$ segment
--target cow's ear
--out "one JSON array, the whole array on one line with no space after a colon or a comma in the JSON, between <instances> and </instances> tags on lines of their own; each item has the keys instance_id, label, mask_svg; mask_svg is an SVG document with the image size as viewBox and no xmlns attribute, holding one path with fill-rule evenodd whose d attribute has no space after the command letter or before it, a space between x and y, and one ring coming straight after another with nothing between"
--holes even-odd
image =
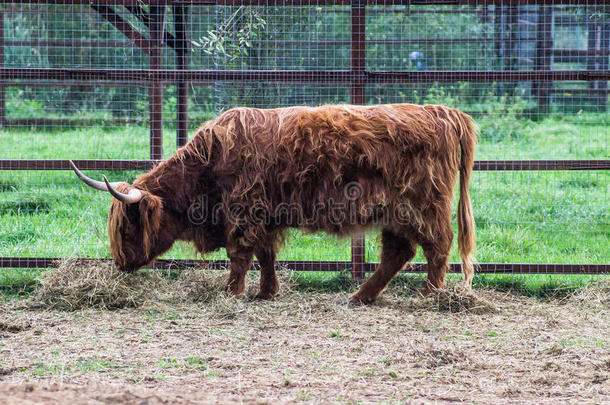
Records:
<instances>
[{"instance_id":1,"label":"cow's ear","mask_svg":"<svg viewBox=\"0 0 610 405\"><path fill-rule=\"evenodd\" d=\"M144 192L144 196L138 204L143 235L143 243L146 255L149 255L152 245L156 239L160 230L162 213L162 202L161 198L148 192Z\"/></svg>"}]
</instances>

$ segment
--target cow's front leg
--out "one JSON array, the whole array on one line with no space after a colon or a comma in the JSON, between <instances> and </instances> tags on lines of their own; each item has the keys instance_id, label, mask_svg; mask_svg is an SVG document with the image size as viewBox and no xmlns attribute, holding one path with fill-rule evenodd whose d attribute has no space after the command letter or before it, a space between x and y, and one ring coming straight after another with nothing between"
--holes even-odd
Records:
<instances>
[{"instance_id":1,"label":"cow's front leg","mask_svg":"<svg viewBox=\"0 0 610 405\"><path fill-rule=\"evenodd\" d=\"M268 300L273 299L279 290L279 283L275 272L276 252L272 249L267 248L256 249L256 255L261 269L260 290L256 297L257 299Z\"/></svg>"},{"instance_id":2,"label":"cow's front leg","mask_svg":"<svg viewBox=\"0 0 610 405\"><path fill-rule=\"evenodd\" d=\"M245 288L245 282L246 274L250 267L252 262L253 252L245 248L237 249L239 248L234 248L234 249L227 247L227 254L230 260L230 272L227 284L225 290L228 294L236 296L243 296Z\"/></svg>"},{"instance_id":3,"label":"cow's front leg","mask_svg":"<svg viewBox=\"0 0 610 405\"><path fill-rule=\"evenodd\" d=\"M369 304L374 302L392 279L400 270L404 264L411 260L416 255L416 244L406 235L399 235L385 228L382 232L382 244L381 261L373 275L362 285L358 291L350 297L350 302L354 304Z\"/></svg>"}]
</instances>

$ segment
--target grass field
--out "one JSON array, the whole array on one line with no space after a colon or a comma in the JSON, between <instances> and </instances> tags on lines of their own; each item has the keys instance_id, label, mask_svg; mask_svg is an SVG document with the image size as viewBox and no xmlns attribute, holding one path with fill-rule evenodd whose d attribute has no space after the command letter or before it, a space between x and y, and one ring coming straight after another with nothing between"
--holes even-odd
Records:
<instances>
[{"instance_id":1,"label":"grass field","mask_svg":"<svg viewBox=\"0 0 610 405\"><path fill-rule=\"evenodd\" d=\"M610 211L609 206L610 174L606 172L583 171L569 172L475 172L470 186L477 226L477 260L482 262L577 263L610 263ZM72 172L4 171L0 173L0 256L51 257L109 257L106 229L106 217L110 199L108 195L91 190L76 180ZM603 159L608 157L610 119L609 115L588 113L569 116L553 116L538 122L524 121L504 122L498 117L480 118L482 134L476 159ZM89 159L145 159L148 155L148 128L134 126L123 128L92 128L55 131L17 129L0 131L0 159ZM302 235L295 231L280 256L281 260L350 260L349 240L337 240L322 234ZM482 283L497 282L501 285L541 288L550 285L579 285L590 280L589 276L482 276L476 280ZM0 270L0 284L9 287L30 284L33 272L21 270ZM177 244L164 258L192 258L196 255L189 245ZM378 245L375 232L367 235L367 260L378 261ZM164 139L165 157L170 156L175 149L174 131L167 128ZM137 172L108 172L110 180L133 180ZM91 177L101 178L101 172L88 172ZM209 257L224 258L224 252L218 252ZM451 260L459 261L454 250ZM423 261L420 251L415 260Z\"/></svg>"}]
</instances>

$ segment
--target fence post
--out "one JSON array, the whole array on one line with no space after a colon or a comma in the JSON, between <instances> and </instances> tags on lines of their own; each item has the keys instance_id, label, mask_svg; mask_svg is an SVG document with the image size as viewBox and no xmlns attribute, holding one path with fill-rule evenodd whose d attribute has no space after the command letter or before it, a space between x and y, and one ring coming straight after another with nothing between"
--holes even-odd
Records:
<instances>
[{"instance_id":1,"label":"fence post","mask_svg":"<svg viewBox=\"0 0 610 405\"><path fill-rule=\"evenodd\" d=\"M0 128L4 127L6 123L6 110L5 89L4 80L0 80ZM0 67L4 67L5 59L4 36L4 12L0 10Z\"/></svg>"},{"instance_id":2,"label":"fence post","mask_svg":"<svg viewBox=\"0 0 610 405\"><path fill-rule=\"evenodd\" d=\"M351 94L350 99L352 104L365 104L365 50L365 27L366 19L365 8L366 0L352 0L351 5L351 70L354 75L351 84ZM365 246L365 239L364 234L353 235L351 242L352 279L359 280L364 278Z\"/></svg>"},{"instance_id":3,"label":"fence post","mask_svg":"<svg viewBox=\"0 0 610 405\"><path fill-rule=\"evenodd\" d=\"M188 36L187 32L188 26L188 5L173 5L173 12L175 35L176 42L175 46L176 58L176 68L182 70L188 70L189 57ZM176 135L177 147L185 146L188 138L188 82L184 79L179 79L177 83L177 122Z\"/></svg>"},{"instance_id":4,"label":"fence post","mask_svg":"<svg viewBox=\"0 0 610 405\"><path fill-rule=\"evenodd\" d=\"M534 65L536 70L550 71L552 67L553 28L553 12L552 5L544 6L540 5L538 10L537 39ZM550 80L543 80L533 83L532 89L534 90L534 94L538 102L538 115L547 114L550 108L550 99L552 83Z\"/></svg>"},{"instance_id":5,"label":"fence post","mask_svg":"<svg viewBox=\"0 0 610 405\"><path fill-rule=\"evenodd\" d=\"M163 154L163 127L162 114L163 92L163 86L161 82L158 78L153 77L150 82L149 93L150 131L150 158L154 160L161 159ZM151 21L149 29L149 44L150 48L149 59L149 63L150 69L156 70L162 68L163 32L164 28L165 6L154 6L150 5L150 11Z\"/></svg>"}]
</instances>

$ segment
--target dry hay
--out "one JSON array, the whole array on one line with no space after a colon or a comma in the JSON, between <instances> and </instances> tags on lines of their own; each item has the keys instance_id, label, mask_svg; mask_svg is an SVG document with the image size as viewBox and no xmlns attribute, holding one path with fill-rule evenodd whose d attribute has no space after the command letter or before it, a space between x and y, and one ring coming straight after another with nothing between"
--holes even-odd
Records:
<instances>
[{"instance_id":1,"label":"dry hay","mask_svg":"<svg viewBox=\"0 0 610 405\"><path fill-rule=\"evenodd\" d=\"M497 304L504 299L498 300L498 293L480 289L475 290L463 288L460 284L447 285L444 289L437 290L425 297L422 296L419 290L410 288L394 288L390 287L378 301L379 305L387 305L389 300L399 303L392 305L405 306L408 311L432 311L437 312L481 314L496 313L500 310Z\"/></svg>"},{"instance_id":2,"label":"dry hay","mask_svg":"<svg viewBox=\"0 0 610 405\"><path fill-rule=\"evenodd\" d=\"M159 272L143 272L127 273L120 270L111 262L103 261L80 261L76 259L68 259L60 262L57 269L43 273L39 278L39 284L27 303L29 307L35 309L49 309L73 311L86 308L105 309L135 308L146 304L155 305L165 303L205 303L214 307L220 317L231 317L241 310L237 307L244 306L243 300L237 300L224 294L227 277L227 271L212 270L206 267L197 267L186 269L180 272L176 280L171 281ZM479 314L497 312L491 300L486 300L481 291L466 290L454 285L435 292L424 298L413 290L406 293L395 288L391 288L384 294L388 296L399 295L394 303L402 301L399 306L407 305L409 310L435 311L452 313L467 312ZM296 282L291 271L282 267L277 273L280 284L280 294L282 299L297 300L302 293L295 288ZM259 277L257 273L250 272L247 277L245 300L253 300L258 291ZM340 296L338 300L347 302L347 297ZM381 299L380 305L387 305L387 301ZM599 292L599 287L586 293Z\"/></svg>"},{"instance_id":3,"label":"dry hay","mask_svg":"<svg viewBox=\"0 0 610 405\"><path fill-rule=\"evenodd\" d=\"M226 283L226 275L224 271L209 271L202 267L195 267L183 271L179 274L178 279L174 282L175 298L182 299L192 302L198 302L202 303L209 302L216 298L223 290Z\"/></svg>"},{"instance_id":4,"label":"dry hay","mask_svg":"<svg viewBox=\"0 0 610 405\"><path fill-rule=\"evenodd\" d=\"M470 289L466 289L457 284L434 292L424 299L418 305L420 309L429 309L444 312L456 313L461 312L468 312L477 314L490 313L496 312L497 310L493 303L485 299L477 292Z\"/></svg>"},{"instance_id":5,"label":"dry hay","mask_svg":"<svg viewBox=\"0 0 610 405\"><path fill-rule=\"evenodd\" d=\"M568 297L567 301L573 303L586 306L590 308L597 308L610 310L610 278L603 278L582 288L577 290Z\"/></svg>"},{"instance_id":6,"label":"dry hay","mask_svg":"<svg viewBox=\"0 0 610 405\"><path fill-rule=\"evenodd\" d=\"M127 273L117 269L115 265L106 261L80 261L76 259L69 259L59 263L58 269L41 274L39 284L28 302L29 307L35 309L77 310L85 308L106 309L132 308L144 305L186 304L191 303L210 305L221 318L229 318L240 312L248 301L254 300L259 288L259 274L255 272L248 273L244 300L227 296L224 291L228 275L226 270L214 270L207 267L195 267L180 271L175 281L163 276L163 272L143 272ZM455 313L489 314L501 311L506 297L496 291L481 289L473 290L461 288L460 284L452 284L425 297L420 294L421 287L418 283L406 284L395 283L385 292L374 306L387 306L410 311L427 311ZM610 309L610 279L602 279L578 290L561 301L602 310ZM277 272L280 284L280 300L288 302L301 301L302 289L298 287L293 271L281 267ZM321 301L331 301L331 305L346 304L348 291L343 291L338 294L322 294ZM306 292L316 294L316 290Z\"/></svg>"},{"instance_id":7,"label":"dry hay","mask_svg":"<svg viewBox=\"0 0 610 405\"><path fill-rule=\"evenodd\" d=\"M227 279L227 271L210 270L206 267L196 267L187 269L179 273L177 280L171 281L159 272L141 272L129 273L121 271L112 263L105 261L80 261L75 258L59 262L57 269L43 273L38 279L39 283L28 301L28 306L32 309L47 309L71 311L89 308L108 310L115 309L140 307L145 304L186 302L195 303L213 303L220 311L229 313L235 310L235 305L241 305L239 301L225 294L224 289ZM278 273L282 293L286 294L290 292L294 283L290 271L281 268ZM258 291L258 274L249 273L246 294L247 299L253 299Z\"/></svg>"},{"instance_id":8,"label":"dry hay","mask_svg":"<svg viewBox=\"0 0 610 405\"><path fill-rule=\"evenodd\" d=\"M227 282L227 271L212 270L206 267L194 267L185 270L180 273L177 280L172 286L176 298L182 298L190 302L197 303L205 303L220 299L225 299L229 298L223 293ZM292 276L292 272L286 268L281 267L277 272L280 288L280 294L284 295L293 292L294 281ZM245 298L252 300L258 292L259 278L259 274L248 272L246 285Z\"/></svg>"},{"instance_id":9,"label":"dry hay","mask_svg":"<svg viewBox=\"0 0 610 405\"><path fill-rule=\"evenodd\" d=\"M39 284L29 300L28 304L31 309L49 309L73 311L85 308L107 309L115 309L137 307L154 296L165 287L165 280L157 273L128 273L121 271L112 263L99 261L85 263L76 259L68 259L60 262L58 268L44 273L38 278Z\"/></svg>"},{"instance_id":10,"label":"dry hay","mask_svg":"<svg viewBox=\"0 0 610 405\"><path fill-rule=\"evenodd\" d=\"M242 315L249 316L252 309L248 303L256 299L259 288L259 273L249 272L247 276L244 297L237 298L226 294L224 290L228 279L228 271L210 269L206 267L195 267L184 270L180 273L177 280L171 284L167 300L174 304L204 304L206 310L213 314L213 318L226 320L238 318ZM293 289L294 283L292 272L284 268L280 268L277 272L280 288L281 300L292 305L294 294L299 294ZM159 308L159 303L155 304Z\"/></svg>"}]
</instances>

